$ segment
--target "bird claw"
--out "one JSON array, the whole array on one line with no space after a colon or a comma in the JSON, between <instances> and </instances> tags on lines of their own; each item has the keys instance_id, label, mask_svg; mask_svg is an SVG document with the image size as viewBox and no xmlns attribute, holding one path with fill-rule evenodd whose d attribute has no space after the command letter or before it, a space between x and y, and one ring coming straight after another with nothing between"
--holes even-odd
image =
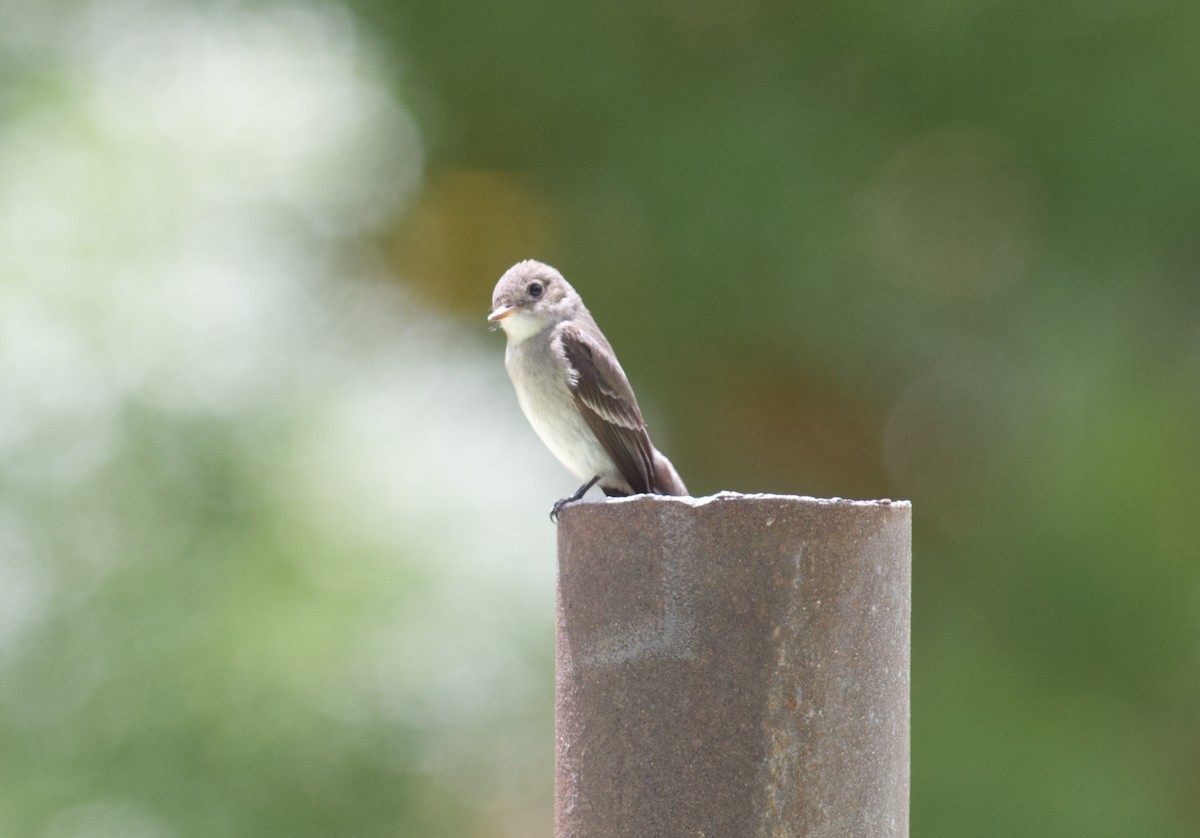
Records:
<instances>
[{"instance_id":1,"label":"bird claw","mask_svg":"<svg viewBox=\"0 0 1200 838\"><path fill-rule=\"evenodd\" d=\"M557 524L562 509L567 505L581 499L591 487L595 485L601 478L598 474L580 487L575 494L569 497L558 500L553 506L550 513L550 519L553 523Z\"/></svg>"},{"instance_id":2,"label":"bird claw","mask_svg":"<svg viewBox=\"0 0 1200 838\"><path fill-rule=\"evenodd\" d=\"M557 524L561 510L567 505L575 500L575 498L568 497L559 500L554 503L549 514L550 519L552 523Z\"/></svg>"}]
</instances>

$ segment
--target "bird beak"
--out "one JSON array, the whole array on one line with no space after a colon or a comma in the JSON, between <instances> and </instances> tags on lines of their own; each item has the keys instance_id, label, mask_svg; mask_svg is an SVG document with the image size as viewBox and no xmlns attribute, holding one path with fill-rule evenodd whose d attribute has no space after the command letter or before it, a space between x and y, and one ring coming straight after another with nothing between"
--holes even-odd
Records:
<instances>
[{"instance_id":1,"label":"bird beak","mask_svg":"<svg viewBox=\"0 0 1200 838\"><path fill-rule=\"evenodd\" d=\"M495 324L512 314L523 306L517 305L500 306L493 310L487 317L488 322Z\"/></svg>"}]
</instances>

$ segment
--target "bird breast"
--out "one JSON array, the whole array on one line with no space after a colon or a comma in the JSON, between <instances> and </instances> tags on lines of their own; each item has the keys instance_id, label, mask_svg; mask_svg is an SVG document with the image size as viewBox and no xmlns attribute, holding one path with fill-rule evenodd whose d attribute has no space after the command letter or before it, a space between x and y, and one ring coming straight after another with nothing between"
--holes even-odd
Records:
<instances>
[{"instance_id":1,"label":"bird breast","mask_svg":"<svg viewBox=\"0 0 1200 838\"><path fill-rule=\"evenodd\" d=\"M574 397L568 386L566 361L554 353L550 345L550 329L541 334L516 344L510 343L506 351L506 366L512 378L520 407L540 439L561 463L579 480L586 481L597 475L608 477L617 474L616 466L600 444L576 405Z\"/></svg>"}]
</instances>

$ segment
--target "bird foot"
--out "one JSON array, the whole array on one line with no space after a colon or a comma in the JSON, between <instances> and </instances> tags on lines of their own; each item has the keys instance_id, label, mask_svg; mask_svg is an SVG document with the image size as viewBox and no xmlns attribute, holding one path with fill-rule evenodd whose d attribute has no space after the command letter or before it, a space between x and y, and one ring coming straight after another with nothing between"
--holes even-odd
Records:
<instances>
[{"instance_id":1,"label":"bird foot","mask_svg":"<svg viewBox=\"0 0 1200 838\"><path fill-rule=\"evenodd\" d=\"M557 524L560 512L567 504L574 502L575 498L570 497L557 500L553 505L549 515L551 522Z\"/></svg>"},{"instance_id":2,"label":"bird foot","mask_svg":"<svg viewBox=\"0 0 1200 838\"><path fill-rule=\"evenodd\" d=\"M583 485L570 497L561 499L554 503L550 512L550 518L551 522L557 524L560 513L565 506L581 499L586 492L599 481L600 477L597 475Z\"/></svg>"}]
</instances>

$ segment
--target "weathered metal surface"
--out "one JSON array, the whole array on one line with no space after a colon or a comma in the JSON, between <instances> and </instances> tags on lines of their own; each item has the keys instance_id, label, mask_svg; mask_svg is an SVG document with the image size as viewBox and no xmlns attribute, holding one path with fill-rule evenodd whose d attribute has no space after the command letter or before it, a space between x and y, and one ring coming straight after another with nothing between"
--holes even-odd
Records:
<instances>
[{"instance_id":1,"label":"weathered metal surface","mask_svg":"<svg viewBox=\"0 0 1200 838\"><path fill-rule=\"evenodd\" d=\"M559 522L556 827L557 838L806 836L908 836L911 507L907 502L864 502L725 493L701 499L650 496L571 504Z\"/></svg>"}]
</instances>

